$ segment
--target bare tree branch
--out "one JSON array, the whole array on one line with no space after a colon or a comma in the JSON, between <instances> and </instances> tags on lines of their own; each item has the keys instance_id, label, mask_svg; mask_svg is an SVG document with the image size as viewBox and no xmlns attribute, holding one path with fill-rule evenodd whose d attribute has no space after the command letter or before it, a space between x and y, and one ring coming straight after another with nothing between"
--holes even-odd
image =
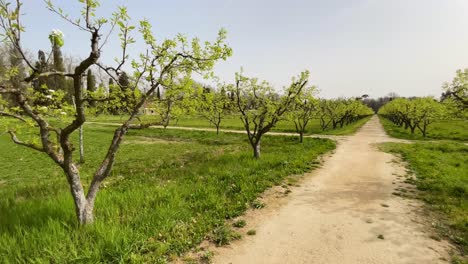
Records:
<instances>
[{"instance_id":1,"label":"bare tree branch","mask_svg":"<svg viewBox=\"0 0 468 264\"><path fill-rule=\"evenodd\" d=\"M71 73L63 72L49 71L51 72L47 72L39 73L35 72L30 76L24 79L25 82L30 82L37 79L41 77L45 77L60 76L73 78L75 75Z\"/></svg>"},{"instance_id":2,"label":"bare tree branch","mask_svg":"<svg viewBox=\"0 0 468 264\"><path fill-rule=\"evenodd\" d=\"M0 94L12 94L16 97L16 101L25 114L33 119L39 127L42 146L40 150L48 154L56 163L62 165L63 159L61 153L57 153L53 148L53 144L49 139L49 131L55 131L56 133L60 133L57 129L50 127L48 123L39 115L35 113L29 104L24 93L18 89L8 89L4 86L0 85ZM21 145L29 146L28 144L20 141L10 133L12 135L12 139L17 141L20 143L14 142Z\"/></svg>"},{"instance_id":3,"label":"bare tree branch","mask_svg":"<svg viewBox=\"0 0 468 264\"><path fill-rule=\"evenodd\" d=\"M104 40L100 46L99 49L100 51L107 43L109 38L112 34L115 28L116 22L117 21L113 21L111 24L111 28L104 39Z\"/></svg>"},{"instance_id":4,"label":"bare tree branch","mask_svg":"<svg viewBox=\"0 0 468 264\"><path fill-rule=\"evenodd\" d=\"M44 148L41 147L31 143L24 142L19 140L14 132L10 130L10 131L7 132L10 134L12 141L16 144L20 145L25 146L38 151L43 152L45 151Z\"/></svg>"},{"instance_id":5,"label":"bare tree branch","mask_svg":"<svg viewBox=\"0 0 468 264\"><path fill-rule=\"evenodd\" d=\"M88 28L90 30L94 29L93 28L90 21L90 12L91 6L89 0L86 0L86 14L85 18L86 22L86 28Z\"/></svg>"},{"instance_id":6,"label":"bare tree branch","mask_svg":"<svg viewBox=\"0 0 468 264\"><path fill-rule=\"evenodd\" d=\"M115 68L111 67L107 67L98 62L94 64L96 65L96 66L101 69L116 83L118 83L118 79L110 72L112 71L116 72Z\"/></svg>"},{"instance_id":7,"label":"bare tree branch","mask_svg":"<svg viewBox=\"0 0 468 264\"><path fill-rule=\"evenodd\" d=\"M92 32L92 30L85 27L74 21L67 16L57 10L51 5L50 6L49 1L45 0L44 1L46 4L48 10L56 14L63 19L68 22L77 27L81 30L89 32Z\"/></svg>"},{"instance_id":8,"label":"bare tree branch","mask_svg":"<svg viewBox=\"0 0 468 264\"><path fill-rule=\"evenodd\" d=\"M0 111L0 116L12 117L13 118L23 121L23 122L27 122L27 120L22 117L21 116L10 113L4 112L5 111Z\"/></svg>"}]
</instances>

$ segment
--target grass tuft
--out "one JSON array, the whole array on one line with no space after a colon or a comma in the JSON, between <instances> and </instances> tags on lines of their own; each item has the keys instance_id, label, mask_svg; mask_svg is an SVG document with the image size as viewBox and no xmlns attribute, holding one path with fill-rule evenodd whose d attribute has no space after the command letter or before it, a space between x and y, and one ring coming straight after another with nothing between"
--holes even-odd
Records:
<instances>
[{"instance_id":1,"label":"grass tuft","mask_svg":"<svg viewBox=\"0 0 468 264\"><path fill-rule=\"evenodd\" d=\"M240 239L241 238L240 234L234 231L229 227L225 225L219 227L214 230L212 235L210 238L213 243L215 243L216 246L220 246L229 245L231 241Z\"/></svg>"},{"instance_id":2,"label":"grass tuft","mask_svg":"<svg viewBox=\"0 0 468 264\"><path fill-rule=\"evenodd\" d=\"M241 228L246 226L246 224L247 224L245 220L241 219L242 220L238 220L233 223L233 226L237 228Z\"/></svg>"},{"instance_id":3,"label":"grass tuft","mask_svg":"<svg viewBox=\"0 0 468 264\"><path fill-rule=\"evenodd\" d=\"M252 230L254 229L247 231L247 235L251 236L256 235L256 230Z\"/></svg>"},{"instance_id":4,"label":"grass tuft","mask_svg":"<svg viewBox=\"0 0 468 264\"><path fill-rule=\"evenodd\" d=\"M259 200L254 200L253 202L252 200L251 207L254 209L261 209L265 207L266 205L265 203Z\"/></svg>"}]
</instances>

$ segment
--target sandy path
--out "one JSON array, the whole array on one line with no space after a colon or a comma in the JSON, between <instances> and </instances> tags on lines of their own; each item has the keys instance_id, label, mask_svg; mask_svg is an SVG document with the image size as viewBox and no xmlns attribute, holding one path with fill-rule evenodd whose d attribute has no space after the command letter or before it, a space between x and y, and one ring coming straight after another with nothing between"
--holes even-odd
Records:
<instances>
[{"instance_id":1,"label":"sandy path","mask_svg":"<svg viewBox=\"0 0 468 264\"><path fill-rule=\"evenodd\" d=\"M395 188L404 184L400 176L405 174L405 169L400 165L392 161L394 156L378 151L373 143L391 141L386 135L376 116L375 116L354 135L341 140L335 154L328 158L321 168L306 176L300 187L294 189L282 206L268 210L261 216L262 210L257 210L256 216L245 216L257 232L256 236L244 236L244 240L236 242L230 246L216 249L214 263L282 263L337 263L341 264L354 263L447 263L449 246L446 242L438 242L430 238L431 230L422 219L418 210L422 209L418 201L405 199L391 194ZM379 239L378 235L383 235L384 239Z\"/></svg>"}]
</instances>

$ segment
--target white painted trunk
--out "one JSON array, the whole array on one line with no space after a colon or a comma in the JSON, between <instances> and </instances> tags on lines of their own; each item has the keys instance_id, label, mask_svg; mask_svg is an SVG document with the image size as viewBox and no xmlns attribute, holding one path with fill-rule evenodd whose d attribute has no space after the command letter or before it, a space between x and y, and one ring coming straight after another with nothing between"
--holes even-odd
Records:
<instances>
[{"instance_id":1,"label":"white painted trunk","mask_svg":"<svg viewBox=\"0 0 468 264\"><path fill-rule=\"evenodd\" d=\"M84 143L83 132L84 134L83 128L83 124L79 129L79 146L80 160L80 164L83 164L85 162L84 155Z\"/></svg>"},{"instance_id":2,"label":"white painted trunk","mask_svg":"<svg viewBox=\"0 0 468 264\"><path fill-rule=\"evenodd\" d=\"M260 141L261 140L257 141L255 145L253 146L254 152L254 157L258 159L259 157L260 159L260 152L261 154L260 147Z\"/></svg>"}]
</instances>

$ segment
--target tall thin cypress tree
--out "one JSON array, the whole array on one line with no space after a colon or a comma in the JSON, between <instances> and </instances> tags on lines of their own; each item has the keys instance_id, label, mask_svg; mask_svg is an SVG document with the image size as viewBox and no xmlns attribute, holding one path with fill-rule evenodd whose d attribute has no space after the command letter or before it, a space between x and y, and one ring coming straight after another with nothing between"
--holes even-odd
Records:
<instances>
[{"instance_id":1,"label":"tall thin cypress tree","mask_svg":"<svg viewBox=\"0 0 468 264\"><path fill-rule=\"evenodd\" d=\"M128 75L124 72L122 72L119 77L118 82L120 87L122 87L122 89L124 92L127 88L128 90L129 84L129 80Z\"/></svg>"},{"instance_id":2,"label":"tall thin cypress tree","mask_svg":"<svg viewBox=\"0 0 468 264\"><path fill-rule=\"evenodd\" d=\"M14 46L10 45L9 47L8 45L8 57L9 63L11 68L16 68L17 70L17 74L10 77L8 81L12 87L24 90L27 88L24 86L23 79L25 78L26 74L22 58L18 51ZM14 101L12 97L12 95L10 95L3 97L7 100L10 101Z\"/></svg>"},{"instance_id":3,"label":"tall thin cypress tree","mask_svg":"<svg viewBox=\"0 0 468 264\"><path fill-rule=\"evenodd\" d=\"M121 94L120 98L122 107L117 111L122 112L123 112L128 110L134 103L134 98L133 94L130 89L130 83L129 78L126 72L122 72L119 77L118 79L118 83L121 89Z\"/></svg>"},{"instance_id":4,"label":"tall thin cypress tree","mask_svg":"<svg viewBox=\"0 0 468 264\"><path fill-rule=\"evenodd\" d=\"M56 75L51 78L51 83L47 86L51 89L56 90L63 90L66 94L66 98L68 102L72 101L73 94L73 90L69 91L67 88L65 77L63 76ZM54 71L61 72L65 72L64 60L60 46L56 43L53 43L52 47L53 63L52 68Z\"/></svg>"},{"instance_id":5,"label":"tall thin cypress tree","mask_svg":"<svg viewBox=\"0 0 468 264\"><path fill-rule=\"evenodd\" d=\"M95 77L92 72L90 68L87 73L87 91L90 92L95 92L97 89L96 85L96 81ZM89 104L93 107L95 107L97 102L93 101Z\"/></svg>"}]
</instances>

